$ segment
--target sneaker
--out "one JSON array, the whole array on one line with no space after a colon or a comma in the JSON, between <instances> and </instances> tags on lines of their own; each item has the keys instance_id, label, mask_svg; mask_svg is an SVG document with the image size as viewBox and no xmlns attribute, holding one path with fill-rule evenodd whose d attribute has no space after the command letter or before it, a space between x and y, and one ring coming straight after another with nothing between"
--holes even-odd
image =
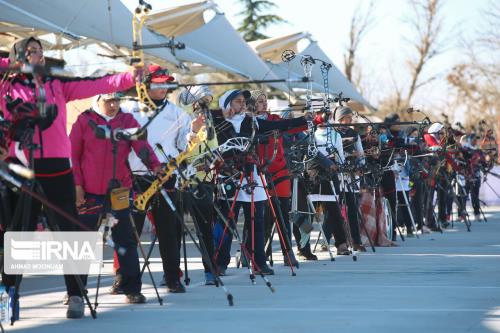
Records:
<instances>
[{"instance_id":1,"label":"sneaker","mask_svg":"<svg viewBox=\"0 0 500 333\"><path fill-rule=\"evenodd\" d=\"M312 253L310 249L306 249L308 250L300 250L299 249L298 254L302 259L310 261L314 261L318 260L318 257Z\"/></svg>"},{"instance_id":2,"label":"sneaker","mask_svg":"<svg viewBox=\"0 0 500 333\"><path fill-rule=\"evenodd\" d=\"M227 267L219 266L217 268L217 272L219 276L225 276L226 274Z\"/></svg>"},{"instance_id":3,"label":"sneaker","mask_svg":"<svg viewBox=\"0 0 500 333\"><path fill-rule=\"evenodd\" d=\"M84 315L84 303L82 297L78 296L70 296L68 300L68 305L66 317L70 319L75 319L82 318Z\"/></svg>"},{"instance_id":4,"label":"sneaker","mask_svg":"<svg viewBox=\"0 0 500 333\"><path fill-rule=\"evenodd\" d=\"M167 285L166 280L165 274L164 274L160 283L160 286L165 286Z\"/></svg>"},{"instance_id":5,"label":"sneaker","mask_svg":"<svg viewBox=\"0 0 500 333\"><path fill-rule=\"evenodd\" d=\"M69 295L67 294L66 293L64 297L63 298L63 302L62 300L63 305L68 305L69 303Z\"/></svg>"},{"instance_id":6,"label":"sneaker","mask_svg":"<svg viewBox=\"0 0 500 333\"><path fill-rule=\"evenodd\" d=\"M274 270L270 268L267 264L266 264L259 266L260 270L258 270L254 268L256 274L258 274L262 273L264 275L274 275Z\"/></svg>"},{"instance_id":7,"label":"sneaker","mask_svg":"<svg viewBox=\"0 0 500 333\"><path fill-rule=\"evenodd\" d=\"M367 252L366 248L361 244L355 244L354 243L353 248L356 251L363 252Z\"/></svg>"},{"instance_id":8,"label":"sneaker","mask_svg":"<svg viewBox=\"0 0 500 333\"><path fill-rule=\"evenodd\" d=\"M337 255L350 255L351 253L348 248L346 243L343 243L337 247Z\"/></svg>"},{"instance_id":9,"label":"sneaker","mask_svg":"<svg viewBox=\"0 0 500 333\"><path fill-rule=\"evenodd\" d=\"M211 272L205 272L205 285L216 285L216 283L215 278Z\"/></svg>"},{"instance_id":10,"label":"sneaker","mask_svg":"<svg viewBox=\"0 0 500 333\"><path fill-rule=\"evenodd\" d=\"M126 295L126 303L131 304L142 304L146 303L146 298L142 293L138 292L136 293L131 293Z\"/></svg>"},{"instance_id":11,"label":"sneaker","mask_svg":"<svg viewBox=\"0 0 500 333\"><path fill-rule=\"evenodd\" d=\"M427 226L424 225L421 229L418 230L422 232L421 233L425 234L429 234L431 232L431 228L430 230Z\"/></svg>"},{"instance_id":12,"label":"sneaker","mask_svg":"<svg viewBox=\"0 0 500 333\"><path fill-rule=\"evenodd\" d=\"M180 281L177 281L173 283L167 283L167 289L169 293L185 293L186 291L186 290L184 286Z\"/></svg>"},{"instance_id":13,"label":"sneaker","mask_svg":"<svg viewBox=\"0 0 500 333\"><path fill-rule=\"evenodd\" d=\"M299 263L295 257L293 251L289 251L289 253L290 261L293 267L299 267ZM290 266L289 263L288 258L286 254L284 254L284 266Z\"/></svg>"},{"instance_id":14,"label":"sneaker","mask_svg":"<svg viewBox=\"0 0 500 333\"><path fill-rule=\"evenodd\" d=\"M115 278L111 287L109 291L110 293L111 294L113 295L126 294L121 286L121 277L115 277Z\"/></svg>"}]
</instances>

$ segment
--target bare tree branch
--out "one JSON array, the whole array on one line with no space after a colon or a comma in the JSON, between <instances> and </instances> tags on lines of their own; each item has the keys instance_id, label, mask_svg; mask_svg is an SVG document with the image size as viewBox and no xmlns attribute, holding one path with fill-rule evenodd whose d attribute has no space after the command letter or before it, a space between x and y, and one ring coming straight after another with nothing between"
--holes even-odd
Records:
<instances>
[{"instance_id":1,"label":"bare tree branch","mask_svg":"<svg viewBox=\"0 0 500 333\"><path fill-rule=\"evenodd\" d=\"M373 14L374 12L375 6L373 1L371 1L368 7L364 11L359 5L355 10L351 19L351 22L349 34L349 44L345 53L344 54L344 71L348 80L355 83L354 73L354 69L356 62L356 57L359 46L365 36L373 27L375 23ZM359 77L358 84L361 80Z\"/></svg>"},{"instance_id":2,"label":"bare tree branch","mask_svg":"<svg viewBox=\"0 0 500 333\"><path fill-rule=\"evenodd\" d=\"M442 33L442 15L441 15L443 0L409 0L411 6L415 14L412 18L407 21L411 28L415 30L416 39L410 43L415 52L415 56L407 61L410 68L410 85L404 101L408 106L417 89L430 82L432 78L419 83L423 71L427 64L431 60L442 52L443 46L441 41Z\"/></svg>"}]
</instances>

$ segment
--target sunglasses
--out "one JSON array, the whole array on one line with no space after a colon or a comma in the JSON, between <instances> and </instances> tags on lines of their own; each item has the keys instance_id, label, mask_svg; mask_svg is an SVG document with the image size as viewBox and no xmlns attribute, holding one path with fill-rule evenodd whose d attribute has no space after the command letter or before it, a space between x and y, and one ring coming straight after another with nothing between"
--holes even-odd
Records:
<instances>
[{"instance_id":1,"label":"sunglasses","mask_svg":"<svg viewBox=\"0 0 500 333\"><path fill-rule=\"evenodd\" d=\"M151 75L157 76L166 75L170 75L170 74L168 69L160 69L158 70L157 70L151 73Z\"/></svg>"}]
</instances>

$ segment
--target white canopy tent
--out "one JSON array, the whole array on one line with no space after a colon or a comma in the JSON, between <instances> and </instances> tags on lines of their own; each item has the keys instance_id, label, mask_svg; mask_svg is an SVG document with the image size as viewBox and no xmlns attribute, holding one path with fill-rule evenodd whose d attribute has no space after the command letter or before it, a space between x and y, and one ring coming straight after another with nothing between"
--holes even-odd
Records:
<instances>
[{"instance_id":1,"label":"white canopy tent","mask_svg":"<svg viewBox=\"0 0 500 333\"><path fill-rule=\"evenodd\" d=\"M275 73L280 76L289 75L296 78L304 76L303 68L300 62L303 56L309 55L316 59L319 59L331 64L332 66L328 73L328 85L330 94L339 95L341 92L344 97L348 97L373 109L370 105L339 70L333 63L319 46L317 42L313 40L309 34L301 32L293 34L249 43L254 49L268 64ZM319 93L324 92L324 82L319 61L313 66L312 75L313 82L312 87L314 91ZM289 62L283 62L281 56L284 50L291 50L296 53L296 57ZM309 40L309 45L302 51L298 52L298 43L305 39Z\"/></svg>"},{"instance_id":2,"label":"white canopy tent","mask_svg":"<svg viewBox=\"0 0 500 333\"><path fill-rule=\"evenodd\" d=\"M201 64L220 70L256 80L286 78L276 76L243 39L230 23L225 16L211 0L200 2L152 13L146 22L147 26L154 31L168 38L175 36L175 40L185 43L186 49L176 51L176 56L183 61ZM204 13L208 10L212 10L215 14L211 20L205 20ZM283 91L287 91L286 84L276 83L270 85Z\"/></svg>"},{"instance_id":3,"label":"white canopy tent","mask_svg":"<svg viewBox=\"0 0 500 333\"><path fill-rule=\"evenodd\" d=\"M66 37L74 42L66 45L66 49L81 46L99 41L112 45L128 48L132 48L132 13L118 0L103 1L99 0L76 1L60 0L0 0L0 21L13 23L24 27L33 28L55 33L59 37ZM179 62L169 50L161 49L149 49L144 52L174 64L178 66ZM165 38L158 36L144 27L143 32L143 44L152 44L166 42Z\"/></svg>"}]
</instances>

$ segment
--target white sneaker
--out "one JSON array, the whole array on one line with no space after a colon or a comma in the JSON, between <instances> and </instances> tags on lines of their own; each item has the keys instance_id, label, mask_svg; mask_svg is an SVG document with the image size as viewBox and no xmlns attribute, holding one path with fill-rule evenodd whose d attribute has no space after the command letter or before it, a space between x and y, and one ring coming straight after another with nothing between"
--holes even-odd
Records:
<instances>
[{"instance_id":1,"label":"white sneaker","mask_svg":"<svg viewBox=\"0 0 500 333\"><path fill-rule=\"evenodd\" d=\"M423 234L430 234L431 232L431 231L428 227L424 225L422 228L422 230L421 230Z\"/></svg>"},{"instance_id":2,"label":"white sneaker","mask_svg":"<svg viewBox=\"0 0 500 333\"><path fill-rule=\"evenodd\" d=\"M74 319L82 318L84 315L84 303L82 297L78 296L70 296L69 299L67 313L67 318Z\"/></svg>"}]
</instances>

